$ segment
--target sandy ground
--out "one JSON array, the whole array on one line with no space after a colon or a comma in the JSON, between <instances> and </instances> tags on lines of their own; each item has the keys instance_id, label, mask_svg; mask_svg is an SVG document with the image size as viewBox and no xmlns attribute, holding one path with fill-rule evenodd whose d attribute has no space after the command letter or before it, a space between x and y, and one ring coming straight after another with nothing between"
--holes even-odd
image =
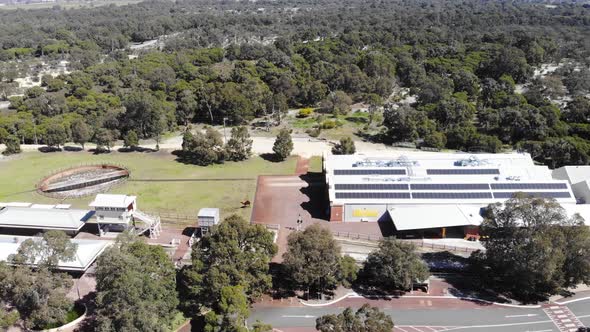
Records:
<instances>
[{"instance_id":1,"label":"sandy ground","mask_svg":"<svg viewBox=\"0 0 590 332\"><path fill-rule=\"evenodd\" d=\"M308 158L312 156L320 156L324 153L329 153L335 141L329 141L319 140L307 137L297 137L293 137L294 148L292 154ZM356 141L357 154L381 154L385 152L405 154L412 153L434 153L402 148L398 148L375 143ZM272 149L275 139L274 137L252 137L253 141L252 153L259 154L272 153ZM182 141L182 136L176 136L164 140L160 145L160 149L177 150L181 149ZM21 145L21 149L25 151L37 150L46 146L44 145L27 144ZM155 143L151 142L139 144L143 148L155 148ZM94 144L89 143L85 145L87 150L95 148ZM123 147L120 143L111 149L116 150ZM4 145L0 144L0 150L4 150ZM72 143L67 146L78 146Z\"/></svg>"}]
</instances>

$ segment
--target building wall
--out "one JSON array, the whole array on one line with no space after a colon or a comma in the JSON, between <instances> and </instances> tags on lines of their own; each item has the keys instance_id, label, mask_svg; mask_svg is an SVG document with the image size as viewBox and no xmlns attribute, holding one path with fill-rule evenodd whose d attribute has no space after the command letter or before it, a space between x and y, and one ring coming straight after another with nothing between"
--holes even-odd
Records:
<instances>
[{"instance_id":1,"label":"building wall","mask_svg":"<svg viewBox=\"0 0 590 332\"><path fill-rule=\"evenodd\" d=\"M572 185L572 190L577 200L583 204L590 204L590 190L589 185L587 181L582 181L580 182Z\"/></svg>"},{"instance_id":2,"label":"building wall","mask_svg":"<svg viewBox=\"0 0 590 332\"><path fill-rule=\"evenodd\" d=\"M375 222L382 218L383 215L387 213L387 205L383 204L375 205L349 204L344 206L344 222L357 222L364 221Z\"/></svg>"},{"instance_id":3,"label":"building wall","mask_svg":"<svg viewBox=\"0 0 590 332\"><path fill-rule=\"evenodd\" d=\"M118 222L130 219L130 212L123 208L96 207L96 217L99 222L113 220Z\"/></svg>"}]
</instances>

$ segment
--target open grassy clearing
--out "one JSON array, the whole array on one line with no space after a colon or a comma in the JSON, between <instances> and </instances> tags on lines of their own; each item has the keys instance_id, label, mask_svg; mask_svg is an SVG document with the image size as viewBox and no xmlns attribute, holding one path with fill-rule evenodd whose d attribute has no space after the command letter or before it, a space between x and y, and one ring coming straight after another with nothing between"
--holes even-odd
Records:
<instances>
[{"instance_id":1,"label":"open grassy clearing","mask_svg":"<svg viewBox=\"0 0 590 332\"><path fill-rule=\"evenodd\" d=\"M233 162L205 167L184 164L174 161L175 157L165 150L155 153L115 153L96 155L86 152L58 152L54 153L26 152L13 157L0 159L0 201L6 202L17 201L54 204L62 201L43 196L35 192L35 185L41 178L58 170L83 164L93 164L105 162L123 165L131 171L130 181L115 187L109 192L116 193L138 195L138 209L151 212L195 215L201 207L220 207L223 217L235 212L249 220L251 208L241 208L240 202L244 200L254 201L257 175L272 175L293 174L297 157L292 157L281 163L270 162L256 156L245 162ZM133 181L144 179L186 179L191 180L224 179L229 178L244 178L248 180L232 181L171 181L161 182ZM63 200L77 208L86 208L93 197Z\"/></svg>"},{"instance_id":2,"label":"open grassy clearing","mask_svg":"<svg viewBox=\"0 0 590 332\"><path fill-rule=\"evenodd\" d=\"M357 110L344 115L332 116L334 115L315 112L311 113L309 117L288 116L287 120L293 128L296 133L303 133L314 128L322 128L319 137L334 140L338 140L347 136L354 138L357 134L365 129L369 122L369 113ZM382 113L377 113L373 122L369 129L370 132L379 131L379 124L382 120Z\"/></svg>"}]
</instances>

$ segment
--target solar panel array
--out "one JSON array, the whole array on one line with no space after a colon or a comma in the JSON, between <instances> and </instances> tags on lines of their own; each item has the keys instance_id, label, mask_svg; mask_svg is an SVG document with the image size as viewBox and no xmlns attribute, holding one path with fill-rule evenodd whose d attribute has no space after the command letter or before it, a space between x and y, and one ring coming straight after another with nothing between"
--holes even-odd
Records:
<instances>
[{"instance_id":1,"label":"solar panel array","mask_svg":"<svg viewBox=\"0 0 590 332\"><path fill-rule=\"evenodd\" d=\"M339 199L492 199L492 194L488 192L414 192L410 194L409 192L336 192L336 198ZM534 197L553 198L569 198L572 196L567 192L524 192L524 194ZM493 198L498 199L510 199L518 192L493 192Z\"/></svg>"},{"instance_id":2,"label":"solar panel array","mask_svg":"<svg viewBox=\"0 0 590 332\"><path fill-rule=\"evenodd\" d=\"M419 184L410 184L412 190L489 190L490 188L487 183L480 183L458 184L432 184L421 183Z\"/></svg>"},{"instance_id":3,"label":"solar panel array","mask_svg":"<svg viewBox=\"0 0 590 332\"><path fill-rule=\"evenodd\" d=\"M569 187L564 183L492 183L490 187L494 190L531 190L529 189L538 190L564 189L566 189Z\"/></svg>"},{"instance_id":4,"label":"solar panel array","mask_svg":"<svg viewBox=\"0 0 590 332\"><path fill-rule=\"evenodd\" d=\"M336 169L334 171L334 175L405 175L407 170L403 169Z\"/></svg>"},{"instance_id":5,"label":"solar panel array","mask_svg":"<svg viewBox=\"0 0 590 332\"><path fill-rule=\"evenodd\" d=\"M411 194L413 199L491 199L492 195L488 192L415 192Z\"/></svg>"},{"instance_id":6,"label":"solar panel array","mask_svg":"<svg viewBox=\"0 0 590 332\"><path fill-rule=\"evenodd\" d=\"M383 183L335 184L336 198L347 199L493 199L508 199L513 197L518 192L523 192L529 196L549 198L571 198L572 196L566 183L560 182L554 183L409 183ZM538 190L548 190L546 191L536 191Z\"/></svg>"},{"instance_id":7,"label":"solar panel array","mask_svg":"<svg viewBox=\"0 0 590 332\"><path fill-rule=\"evenodd\" d=\"M428 175L495 175L500 174L499 169L490 169L468 168L459 168L457 169L427 169L426 171Z\"/></svg>"},{"instance_id":8,"label":"solar panel array","mask_svg":"<svg viewBox=\"0 0 590 332\"><path fill-rule=\"evenodd\" d=\"M345 199L410 199L410 193L404 192L346 192L336 192L336 198Z\"/></svg>"},{"instance_id":9,"label":"solar panel array","mask_svg":"<svg viewBox=\"0 0 590 332\"><path fill-rule=\"evenodd\" d=\"M408 184L394 184L378 183L376 184L335 184L335 189L338 190L408 190Z\"/></svg>"},{"instance_id":10,"label":"solar panel array","mask_svg":"<svg viewBox=\"0 0 590 332\"><path fill-rule=\"evenodd\" d=\"M571 196L569 192L521 192L529 196L537 197L550 198L570 198ZM499 199L508 199L513 197L519 192L494 192L494 198Z\"/></svg>"}]
</instances>

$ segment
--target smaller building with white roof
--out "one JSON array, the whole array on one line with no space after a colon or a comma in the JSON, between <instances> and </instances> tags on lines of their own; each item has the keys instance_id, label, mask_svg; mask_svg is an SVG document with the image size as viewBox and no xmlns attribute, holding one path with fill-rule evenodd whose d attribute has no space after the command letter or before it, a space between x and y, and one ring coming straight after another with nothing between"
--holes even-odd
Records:
<instances>
[{"instance_id":1,"label":"smaller building with white roof","mask_svg":"<svg viewBox=\"0 0 590 332\"><path fill-rule=\"evenodd\" d=\"M22 207L8 206L0 209L0 228L13 229L24 229L44 231L51 230L60 230L72 234L77 233L93 215L95 211L75 209L58 209L44 206L38 207L33 207L30 203L28 207Z\"/></svg>"},{"instance_id":2,"label":"smaller building with white roof","mask_svg":"<svg viewBox=\"0 0 590 332\"><path fill-rule=\"evenodd\" d=\"M70 261L58 261L57 269L64 271L78 272L82 272L86 271L106 248L112 244L112 241L95 240L71 239L71 242L77 246L77 247L74 259ZM16 254L20 246L25 240L30 239L37 241L43 241L41 237L16 236L10 235L0 235L0 261L8 261L10 256Z\"/></svg>"}]
</instances>

